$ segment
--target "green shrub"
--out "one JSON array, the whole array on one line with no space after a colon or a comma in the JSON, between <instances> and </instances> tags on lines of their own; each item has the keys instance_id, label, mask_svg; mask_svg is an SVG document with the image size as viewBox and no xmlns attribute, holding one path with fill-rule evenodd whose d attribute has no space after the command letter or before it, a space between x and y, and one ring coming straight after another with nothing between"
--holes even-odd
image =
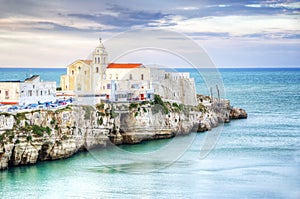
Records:
<instances>
[{"instance_id":1,"label":"green shrub","mask_svg":"<svg viewBox=\"0 0 300 199\"><path fill-rule=\"evenodd\" d=\"M100 119L97 120L98 125L102 125L103 123L103 118L101 116Z\"/></svg>"},{"instance_id":2,"label":"green shrub","mask_svg":"<svg viewBox=\"0 0 300 199\"><path fill-rule=\"evenodd\" d=\"M56 121L53 117L52 120L50 122L51 125L53 125L57 122Z\"/></svg>"},{"instance_id":3,"label":"green shrub","mask_svg":"<svg viewBox=\"0 0 300 199\"><path fill-rule=\"evenodd\" d=\"M99 104L97 104L96 107L98 110L103 110L105 106L105 104L103 103Z\"/></svg>"},{"instance_id":4,"label":"green shrub","mask_svg":"<svg viewBox=\"0 0 300 199\"><path fill-rule=\"evenodd\" d=\"M130 103L129 108L129 109L133 109L138 107L139 104L137 103Z\"/></svg>"},{"instance_id":5,"label":"green shrub","mask_svg":"<svg viewBox=\"0 0 300 199\"><path fill-rule=\"evenodd\" d=\"M47 134L50 135L52 131L48 126L45 128Z\"/></svg>"},{"instance_id":6,"label":"green shrub","mask_svg":"<svg viewBox=\"0 0 300 199\"><path fill-rule=\"evenodd\" d=\"M28 135L30 136L26 136L28 137L26 138L28 142L31 141L32 141L32 136Z\"/></svg>"}]
</instances>

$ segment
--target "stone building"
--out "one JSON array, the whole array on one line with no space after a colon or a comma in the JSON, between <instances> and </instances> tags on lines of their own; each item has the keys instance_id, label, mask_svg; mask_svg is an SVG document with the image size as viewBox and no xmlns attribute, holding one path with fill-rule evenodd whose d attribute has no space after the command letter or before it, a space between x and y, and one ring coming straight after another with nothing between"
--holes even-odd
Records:
<instances>
[{"instance_id":1,"label":"stone building","mask_svg":"<svg viewBox=\"0 0 300 199\"><path fill-rule=\"evenodd\" d=\"M36 75L31 76L33 77L28 78L21 82L22 81L4 81L0 82L0 103L3 104L17 104L21 105L36 104L39 102L43 103L44 102L52 102L56 101L56 82L44 82L40 80L40 76Z\"/></svg>"},{"instance_id":2,"label":"stone building","mask_svg":"<svg viewBox=\"0 0 300 199\"><path fill-rule=\"evenodd\" d=\"M147 67L141 63L108 63L108 55L103 44L100 39L100 43L95 49L90 60L78 60L67 66L67 74L62 76L61 77L61 83L62 93L68 93L73 92L77 99L77 103L88 104L95 104L103 100L114 102L122 102L147 100L151 100L154 98L154 94L158 94L165 100L167 100L190 105L195 105L197 104L194 80L190 78L189 73L184 73L168 72L162 69L153 68Z\"/></svg>"}]
</instances>

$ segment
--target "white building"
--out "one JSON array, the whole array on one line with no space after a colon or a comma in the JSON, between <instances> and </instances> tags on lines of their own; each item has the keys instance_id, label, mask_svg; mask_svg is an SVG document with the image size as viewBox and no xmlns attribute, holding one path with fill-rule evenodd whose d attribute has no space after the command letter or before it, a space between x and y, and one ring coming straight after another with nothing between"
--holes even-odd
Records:
<instances>
[{"instance_id":1,"label":"white building","mask_svg":"<svg viewBox=\"0 0 300 199\"><path fill-rule=\"evenodd\" d=\"M189 77L189 73L176 73L154 68L149 68L140 63L108 63L108 54L100 39L100 43L95 49L92 54L91 60L78 60L67 66L67 74L62 76L61 77L61 83L62 93L70 93L72 90L77 96L77 102L84 104L94 104L98 103L102 100L107 100L113 102L120 102L151 100L154 98L154 94L160 95L163 99L180 103L191 105L195 105L197 104L194 80Z\"/></svg>"},{"instance_id":2,"label":"white building","mask_svg":"<svg viewBox=\"0 0 300 199\"><path fill-rule=\"evenodd\" d=\"M24 80L24 82L18 81L10 81L0 82L0 103L3 104L17 104L21 105L36 104L46 102L52 102L56 101L56 82L44 82L40 80L40 76L36 75L33 75L33 76Z\"/></svg>"}]
</instances>

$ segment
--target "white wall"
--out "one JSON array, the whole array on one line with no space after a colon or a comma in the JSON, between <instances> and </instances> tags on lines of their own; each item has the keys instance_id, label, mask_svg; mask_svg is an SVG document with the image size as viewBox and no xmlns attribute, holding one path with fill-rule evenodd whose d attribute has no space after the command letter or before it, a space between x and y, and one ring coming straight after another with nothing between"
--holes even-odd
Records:
<instances>
[{"instance_id":1,"label":"white wall","mask_svg":"<svg viewBox=\"0 0 300 199\"><path fill-rule=\"evenodd\" d=\"M52 102L56 101L56 82L22 82L20 85L20 105L29 105L27 104L42 102L40 103L47 102Z\"/></svg>"}]
</instances>

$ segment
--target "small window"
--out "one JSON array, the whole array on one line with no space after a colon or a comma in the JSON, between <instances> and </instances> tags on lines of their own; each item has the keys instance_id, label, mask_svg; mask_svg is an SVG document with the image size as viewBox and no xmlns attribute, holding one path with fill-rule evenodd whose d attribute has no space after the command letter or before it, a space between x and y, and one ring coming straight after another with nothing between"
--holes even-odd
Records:
<instances>
[{"instance_id":1,"label":"small window","mask_svg":"<svg viewBox=\"0 0 300 199\"><path fill-rule=\"evenodd\" d=\"M97 63L97 58L95 56L95 63Z\"/></svg>"},{"instance_id":2,"label":"small window","mask_svg":"<svg viewBox=\"0 0 300 199\"><path fill-rule=\"evenodd\" d=\"M111 84L107 84L107 89L111 89Z\"/></svg>"},{"instance_id":3,"label":"small window","mask_svg":"<svg viewBox=\"0 0 300 199\"><path fill-rule=\"evenodd\" d=\"M110 74L110 81L112 78L112 74Z\"/></svg>"},{"instance_id":4,"label":"small window","mask_svg":"<svg viewBox=\"0 0 300 199\"><path fill-rule=\"evenodd\" d=\"M35 89L35 85L33 85L33 89Z\"/></svg>"},{"instance_id":5,"label":"small window","mask_svg":"<svg viewBox=\"0 0 300 199\"><path fill-rule=\"evenodd\" d=\"M81 67L78 67L78 70L81 70Z\"/></svg>"},{"instance_id":6,"label":"small window","mask_svg":"<svg viewBox=\"0 0 300 199\"><path fill-rule=\"evenodd\" d=\"M118 74L116 74L116 80L118 80Z\"/></svg>"},{"instance_id":7,"label":"small window","mask_svg":"<svg viewBox=\"0 0 300 199\"><path fill-rule=\"evenodd\" d=\"M129 80L132 80L132 74L129 75Z\"/></svg>"},{"instance_id":8,"label":"small window","mask_svg":"<svg viewBox=\"0 0 300 199\"><path fill-rule=\"evenodd\" d=\"M71 74L74 75L74 70L72 70Z\"/></svg>"},{"instance_id":9,"label":"small window","mask_svg":"<svg viewBox=\"0 0 300 199\"><path fill-rule=\"evenodd\" d=\"M84 71L84 74L87 75L87 71Z\"/></svg>"},{"instance_id":10,"label":"small window","mask_svg":"<svg viewBox=\"0 0 300 199\"><path fill-rule=\"evenodd\" d=\"M106 57L103 57L103 62L105 65L106 61Z\"/></svg>"},{"instance_id":11,"label":"small window","mask_svg":"<svg viewBox=\"0 0 300 199\"><path fill-rule=\"evenodd\" d=\"M9 99L9 91L5 91L5 99Z\"/></svg>"},{"instance_id":12,"label":"small window","mask_svg":"<svg viewBox=\"0 0 300 199\"><path fill-rule=\"evenodd\" d=\"M48 95L50 95L50 90L48 90Z\"/></svg>"},{"instance_id":13,"label":"small window","mask_svg":"<svg viewBox=\"0 0 300 199\"><path fill-rule=\"evenodd\" d=\"M98 65L100 62L100 58L98 56Z\"/></svg>"},{"instance_id":14,"label":"small window","mask_svg":"<svg viewBox=\"0 0 300 199\"><path fill-rule=\"evenodd\" d=\"M144 76L145 75L141 74L141 80L144 80Z\"/></svg>"},{"instance_id":15,"label":"small window","mask_svg":"<svg viewBox=\"0 0 300 199\"><path fill-rule=\"evenodd\" d=\"M36 96L38 96L38 90L36 90Z\"/></svg>"},{"instance_id":16,"label":"small window","mask_svg":"<svg viewBox=\"0 0 300 199\"><path fill-rule=\"evenodd\" d=\"M100 68L96 67L96 73L99 73L99 69Z\"/></svg>"},{"instance_id":17,"label":"small window","mask_svg":"<svg viewBox=\"0 0 300 199\"><path fill-rule=\"evenodd\" d=\"M40 93L41 97L43 94L43 92L41 90Z\"/></svg>"},{"instance_id":18,"label":"small window","mask_svg":"<svg viewBox=\"0 0 300 199\"><path fill-rule=\"evenodd\" d=\"M29 90L28 93L29 96L32 96L32 90Z\"/></svg>"}]
</instances>

